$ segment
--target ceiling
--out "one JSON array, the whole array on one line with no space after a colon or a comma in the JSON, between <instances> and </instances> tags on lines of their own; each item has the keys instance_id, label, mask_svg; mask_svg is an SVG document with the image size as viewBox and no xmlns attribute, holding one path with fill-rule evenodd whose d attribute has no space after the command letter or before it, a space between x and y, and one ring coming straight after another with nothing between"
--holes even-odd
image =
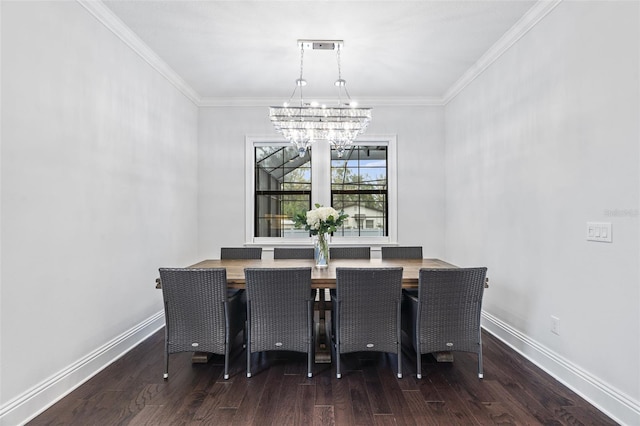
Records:
<instances>
[{"instance_id":1,"label":"ceiling","mask_svg":"<svg viewBox=\"0 0 640 426\"><path fill-rule=\"evenodd\" d=\"M116 1L104 0L104 4L194 90L201 99L287 100L293 90L300 71L300 52L297 39L345 40L341 55L342 75L352 98L360 100L401 99L442 99L446 92L510 29L535 5L535 0L496 0L350 1L238 1L122 0ZM337 60L335 51L306 50L304 56L305 98L331 98L335 93L333 82L337 79Z\"/></svg>"}]
</instances>

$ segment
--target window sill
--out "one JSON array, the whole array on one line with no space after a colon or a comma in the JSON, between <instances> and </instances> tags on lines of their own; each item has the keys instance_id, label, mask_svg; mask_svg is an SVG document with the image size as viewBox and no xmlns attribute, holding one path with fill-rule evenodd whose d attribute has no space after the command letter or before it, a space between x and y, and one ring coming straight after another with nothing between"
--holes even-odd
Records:
<instances>
[{"instance_id":1,"label":"window sill","mask_svg":"<svg viewBox=\"0 0 640 426\"><path fill-rule=\"evenodd\" d=\"M371 247L372 251L380 251L382 246L397 246L398 242L391 242L388 237L370 237L352 238L332 237L330 243L331 247L348 246L367 246ZM271 251L275 247L313 247L312 238L306 239L257 238L253 241L247 242L243 246L250 247L261 247L266 251Z\"/></svg>"}]
</instances>

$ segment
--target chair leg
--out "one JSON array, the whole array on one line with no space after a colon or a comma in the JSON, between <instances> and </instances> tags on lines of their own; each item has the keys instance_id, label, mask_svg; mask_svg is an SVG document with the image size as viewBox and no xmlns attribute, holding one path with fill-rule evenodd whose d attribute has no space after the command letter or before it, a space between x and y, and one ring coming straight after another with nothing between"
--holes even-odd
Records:
<instances>
[{"instance_id":1,"label":"chair leg","mask_svg":"<svg viewBox=\"0 0 640 426\"><path fill-rule=\"evenodd\" d=\"M334 308L335 316L335 334L334 339L335 337L336 357L336 378L339 379L341 378L340 361L340 320L339 315L340 303L336 299ZM331 319L334 320L334 318Z\"/></svg>"},{"instance_id":2,"label":"chair leg","mask_svg":"<svg viewBox=\"0 0 640 426\"><path fill-rule=\"evenodd\" d=\"M225 350L224 370L224 380L228 380L229 378L229 356L230 348L229 350L229 345L227 342Z\"/></svg>"},{"instance_id":3,"label":"chair leg","mask_svg":"<svg viewBox=\"0 0 640 426\"><path fill-rule=\"evenodd\" d=\"M398 359L397 364L397 376L398 378L402 378L402 364L401 360L402 356L401 344L399 342L398 346L397 355Z\"/></svg>"},{"instance_id":4,"label":"chair leg","mask_svg":"<svg viewBox=\"0 0 640 426\"><path fill-rule=\"evenodd\" d=\"M478 375L479 379L483 379L483 367L482 348L482 343L480 340L480 345L478 355Z\"/></svg>"},{"instance_id":5,"label":"chair leg","mask_svg":"<svg viewBox=\"0 0 640 426\"><path fill-rule=\"evenodd\" d=\"M168 359L169 355L168 350L168 332L166 324L165 326L165 350L164 357L165 369L163 377L165 381L166 380L168 379L168 364L169 360ZM165 305L165 310L166 308L166 303Z\"/></svg>"},{"instance_id":6,"label":"chair leg","mask_svg":"<svg viewBox=\"0 0 640 426\"><path fill-rule=\"evenodd\" d=\"M247 344L247 350L246 348L247 356L247 366L246 377L249 378L251 377L251 354L249 344Z\"/></svg>"},{"instance_id":7,"label":"chair leg","mask_svg":"<svg viewBox=\"0 0 640 426\"><path fill-rule=\"evenodd\" d=\"M341 378L341 374L340 365L341 367L340 358L340 348L338 336L339 336L339 333L336 329L336 342L335 346L336 350L336 356L335 354L336 360L336 378L339 379Z\"/></svg>"},{"instance_id":8,"label":"chair leg","mask_svg":"<svg viewBox=\"0 0 640 426\"><path fill-rule=\"evenodd\" d=\"M164 358L165 364L165 369L163 377L165 381L166 380L168 379L168 353L166 349L165 350Z\"/></svg>"},{"instance_id":9,"label":"chair leg","mask_svg":"<svg viewBox=\"0 0 640 426\"><path fill-rule=\"evenodd\" d=\"M419 311L419 305L418 307L418 312L415 324L415 334L414 338L415 338L414 346L416 350L417 370L417 379L422 379L421 368L421 347L419 333L419 322L420 318Z\"/></svg>"},{"instance_id":10,"label":"chair leg","mask_svg":"<svg viewBox=\"0 0 640 426\"><path fill-rule=\"evenodd\" d=\"M246 375L247 379L251 377L251 352L250 343L251 339L250 326L250 301L247 301L247 312L246 329L245 327L246 335L246 352L247 358Z\"/></svg>"},{"instance_id":11,"label":"chair leg","mask_svg":"<svg viewBox=\"0 0 640 426\"><path fill-rule=\"evenodd\" d=\"M402 336L401 325L401 300L399 300L397 304L397 351L396 351L398 359L397 362L397 377L402 379L402 365L401 361L402 357L402 344L401 340Z\"/></svg>"},{"instance_id":12,"label":"chair leg","mask_svg":"<svg viewBox=\"0 0 640 426\"><path fill-rule=\"evenodd\" d=\"M308 372L307 374L310 379L312 376L312 358L314 342L313 335L313 322L312 318L313 314L313 300L309 300L307 308L308 308L308 330L307 335L308 343L307 348L308 368Z\"/></svg>"},{"instance_id":13,"label":"chair leg","mask_svg":"<svg viewBox=\"0 0 640 426\"><path fill-rule=\"evenodd\" d=\"M247 321L245 320L244 322L242 331L243 335L243 340L242 345L243 349L247 347Z\"/></svg>"},{"instance_id":14,"label":"chair leg","mask_svg":"<svg viewBox=\"0 0 640 426\"><path fill-rule=\"evenodd\" d=\"M229 302L225 301L223 305L224 306L225 320L225 351L224 357L225 355L224 366L224 380L229 380L229 355L231 343L230 341L231 327L231 322L229 310L230 310Z\"/></svg>"}]
</instances>

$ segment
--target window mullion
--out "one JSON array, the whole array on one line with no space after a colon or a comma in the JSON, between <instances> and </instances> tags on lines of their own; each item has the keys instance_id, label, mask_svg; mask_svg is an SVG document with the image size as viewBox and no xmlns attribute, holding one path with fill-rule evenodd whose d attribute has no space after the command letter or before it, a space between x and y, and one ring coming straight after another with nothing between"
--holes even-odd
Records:
<instances>
[{"instance_id":1,"label":"window mullion","mask_svg":"<svg viewBox=\"0 0 640 426\"><path fill-rule=\"evenodd\" d=\"M331 154L329 142L324 140L319 140L314 143L312 148L313 152L312 161L312 205L318 203L324 206L331 206L331 201L330 195L331 183L330 169L331 163Z\"/></svg>"}]
</instances>

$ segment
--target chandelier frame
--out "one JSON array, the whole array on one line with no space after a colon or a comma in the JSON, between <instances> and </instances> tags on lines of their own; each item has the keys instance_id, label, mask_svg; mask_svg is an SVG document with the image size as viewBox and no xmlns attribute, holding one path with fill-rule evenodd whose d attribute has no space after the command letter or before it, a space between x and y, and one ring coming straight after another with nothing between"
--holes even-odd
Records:
<instances>
[{"instance_id":1,"label":"chandelier frame","mask_svg":"<svg viewBox=\"0 0 640 426\"><path fill-rule=\"evenodd\" d=\"M304 156L315 140L327 140L338 152L340 158L346 147L365 131L371 120L371 108L360 108L351 98L346 87L346 80L342 79L340 54L345 42L341 40L298 40L298 45L300 49L300 74L289 100L282 106L273 106L269 108L269 117L276 130L287 140L297 147L300 157ZM334 84L338 89L338 98L336 106L319 105L315 102L306 102L303 96L303 88L308 83L303 79L304 63L304 53L305 47L314 49L329 50L335 50L336 54L338 70L338 78ZM299 92L299 101L297 106L292 105L295 94Z\"/></svg>"}]
</instances>

